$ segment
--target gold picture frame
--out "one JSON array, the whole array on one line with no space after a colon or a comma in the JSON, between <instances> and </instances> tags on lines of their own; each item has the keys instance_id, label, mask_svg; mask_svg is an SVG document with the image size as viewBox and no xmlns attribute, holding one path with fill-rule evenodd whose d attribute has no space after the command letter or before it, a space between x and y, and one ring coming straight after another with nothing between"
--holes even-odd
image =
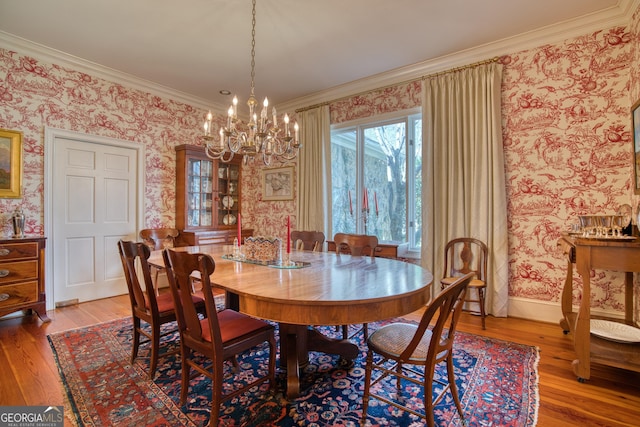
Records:
<instances>
[{"instance_id":1,"label":"gold picture frame","mask_svg":"<svg viewBox=\"0 0 640 427\"><path fill-rule=\"evenodd\" d=\"M636 195L640 194L640 99L631 108L632 121L633 145L633 178L634 192Z\"/></svg>"},{"instance_id":2,"label":"gold picture frame","mask_svg":"<svg viewBox=\"0 0 640 427\"><path fill-rule=\"evenodd\" d=\"M19 198L23 195L21 193L22 185L22 132L4 129L0 129L0 198Z\"/></svg>"},{"instance_id":3,"label":"gold picture frame","mask_svg":"<svg viewBox=\"0 0 640 427\"><path fill-rule=\"evenodd\" d=\"M289 167L271 168L262 170L262 199L266 201L289 200L293 200L294 196L294 166L287 166Z\"/></svg>"}]
</instances>

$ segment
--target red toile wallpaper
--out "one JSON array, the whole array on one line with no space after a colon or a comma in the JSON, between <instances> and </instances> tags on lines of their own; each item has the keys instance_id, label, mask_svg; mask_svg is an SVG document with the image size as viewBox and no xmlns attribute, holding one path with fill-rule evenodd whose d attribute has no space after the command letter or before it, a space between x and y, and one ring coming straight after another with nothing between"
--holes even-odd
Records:
<instances>
[{"instance_id":1,"label":"red toile wallpaper","mask_svg":"<svg viewBox=\"0 0 640 427\"><path fill-rule=\"evenodd\" d=\"M501 56L504 67L503 96L503 127L509 207L510 265L510 296L552 303L558 303L565 272L565 263L555 244L560 234L583 213L613 213L622 203L637 204L631 189L631 147L630 106L640 95L639 17L637 11L629 27L607 29L557 43ZM44 126L115 138L146 145L145 227L173 226L175 215L175 145L199 143L201 124L206 112L181 103L116 84L53 64L45 63L0 47L0 128L24 131L24 197L20 199L0 199L0 223L5 235L10 234L9 216L21 204L27 217L26 233L43 233ZM262 201L261 164L255 163L243 168L243 225L262 235L285 236L287 214L292 216L292 225L295 229L295 201ZM332 124L387 112L416 107L420 102L420 82L413 82L336 102L330 105ZM597 272L594 281L594 307L605 310L622 310L621 275Z\"/></svg>"}]
</instances>

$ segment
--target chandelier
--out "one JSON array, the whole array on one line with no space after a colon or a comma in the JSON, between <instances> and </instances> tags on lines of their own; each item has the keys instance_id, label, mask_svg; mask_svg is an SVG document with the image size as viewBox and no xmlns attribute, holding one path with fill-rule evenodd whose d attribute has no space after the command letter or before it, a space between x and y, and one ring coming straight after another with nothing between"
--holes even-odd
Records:
<instances>
[{"instance_id":1,"label":"chandelier","mask_svg":"<svg viewBox=\"0 0 640 427\"><path fill-rule=\"evenodd\" d=\"M226 126L221 126L217 138L212 135L212 112L208 112L204 125L205 152L211 159L219 159L224 162L230 162L235 154L243 155L245 163L261 154L264 165L269 165L273 159L285 163L295 158L301 146L299 139L299 129L297 121L293 126L293 136L290 126L288 113L284 115L282 124L278 123L276 109L272 106L272 113L270 118L268 112L268 99L265 97L259 119L257 115L257 101L254 93L255 65L255 36L256 14L256 0L253 0L252 5L251 82L250 93L247 103L249 110L249 121L246 125L239 120L237 108L238 99L235 95L228 111Z\"/></svg>"}]
</instances>

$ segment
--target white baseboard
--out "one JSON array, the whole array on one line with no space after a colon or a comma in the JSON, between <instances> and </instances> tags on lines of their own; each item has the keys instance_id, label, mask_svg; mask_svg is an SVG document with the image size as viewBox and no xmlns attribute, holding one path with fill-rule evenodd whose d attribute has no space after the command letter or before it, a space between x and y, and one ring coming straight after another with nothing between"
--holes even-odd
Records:
<instances>
[{"instance_id":1,"label":"white baseboard","mask_svg":"<svg viewBox=\"0 0 640 427\"><path fill-rule=\"evenodd\" d=\"M509 303L508 316L551 323L558 323L562 317L562 313L560 303L543 301L514 297L509 299ZM591 309L591 315L602 316L618 319L624 319L624 312L601 310L595 310ZM573 310L577 311L578 307L574 306Z\"/></svg>"}]
</instances>

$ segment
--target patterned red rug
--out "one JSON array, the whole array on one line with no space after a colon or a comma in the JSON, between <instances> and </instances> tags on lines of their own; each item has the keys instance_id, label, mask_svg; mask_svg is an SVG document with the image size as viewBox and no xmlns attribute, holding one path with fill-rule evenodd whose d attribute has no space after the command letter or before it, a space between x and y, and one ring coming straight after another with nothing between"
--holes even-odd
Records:
<instances>
[{"instance_id":1,"label":"patterned red rug","mask_svg":"<svg viewBox=\"0 0 640 427\"><path fill-rule=\"evenodd\" d=\"M82 426L199 426L208 424L211 392L209 380L201 377L192 380L187 404L182 408L177 404L180 388L180 369L179 354L160 359L155 381L148 380L148 346L141 346L140 356L134 365L129 364L131 345L131 319L120 320L50 335L49 339L67 395L66 413ZM527 427L536 425L539 400L537 366L539 357L537 348L460 332L456 335L455 360L456 376L466 420L469 426L502 426ZM279 371L276 389L260 388L225 403L221 409L220 426L357 426L360 420L366 346L360 341L361 355L352 366L341 366L336 356L313 353L302 377L300 398L287 402L282 393L285 375ZM390 408L376 400L371 400L368 414L370 425L401 426L422 426L415 416ZM435 409L436 426L461 426L452 398L445 398ZM239 360L244 368L262 370L266 351L244 354ZM407 401L416 406L420 405L421 393L407 389ZM170 335L162 346L165 352L177 348ZM243 381L242 373L233 378L230 370L227 386ZM335 328L327 328L322 332L333 333Z\"/></svg>"}]
</instances>

